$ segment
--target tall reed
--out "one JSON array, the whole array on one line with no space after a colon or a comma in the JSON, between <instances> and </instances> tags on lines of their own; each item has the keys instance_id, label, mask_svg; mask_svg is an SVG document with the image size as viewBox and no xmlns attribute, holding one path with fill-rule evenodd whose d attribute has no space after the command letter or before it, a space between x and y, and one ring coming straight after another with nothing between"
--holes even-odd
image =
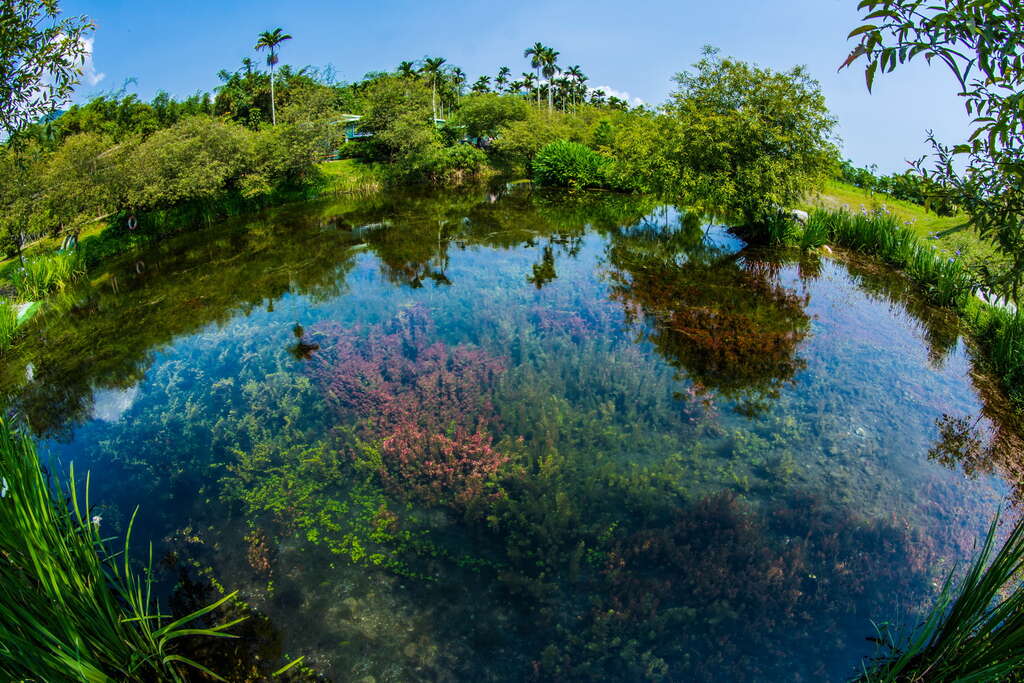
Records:
<instances>
[{"instance_id":1,"label":"tall reed","mask_svg":"<svg viewBox=\"0 0 1024 683\"><path fill-rule=\"evenodd\" d=\"M885 632L879 642L886 651L867 666L858 680L867 683L972 681L981 682L1006 680L1024 665L1024 588L1019 575L1024 568L1024 520L1018 523L993 558L999 519L998 514L990 528L981 551L966 575L954 587L954 573L950 573L935 604L919 627L907 637L899 641Z\"/></svg>"},{"instance_id":2,"label":"tall reed","mask_svg":"<svg viewBox=\"0 0 1024 683\"><path fill-rule=\"evenodd\" d=\"M177 639L187 636L233 637L225 632L235 621L210 628L187 628L190 623L234 597L234 593L184 618L172 621L155 611L149 570L142 579L129 565L128 548L134 514L119 557L108 555L100 531L100 517L90 517L87 475L84 506L80 505L72 467L69 490L51 485L40 466L32 440L17 433L0 417L0 676L4 680L61 681L184 681L185 667L194 667L217 679L215 674L174 652Z\"/></svg>"}]
</instances>

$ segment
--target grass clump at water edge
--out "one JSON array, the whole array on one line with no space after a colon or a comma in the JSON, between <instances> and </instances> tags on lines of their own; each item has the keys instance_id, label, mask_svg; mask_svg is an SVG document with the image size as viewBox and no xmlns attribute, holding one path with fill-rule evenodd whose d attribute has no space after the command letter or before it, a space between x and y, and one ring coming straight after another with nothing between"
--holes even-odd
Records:
<instances>
[{"instance_id":1,"label":"grass clump at water edge","mask_svg":"<svg viewBox=\"0 0 1024 683\"><path fill-rule=\"evenodd\" d=\"M14 339L16 335L18 323L18 313L16 308L12 303L0 298L0 354L12 347Z\"/></svg>"},{"instance_id":2,"label":"grass clump at water edge","mask_svg":"<svg viewBox=\"0 0 1024 683\"><path fill-rule=\"evenodd\" d=\"M12 283L23 300L32 301L44 298L50 291L63 289L86 274L85 263L77 249L49 254L38 255L11 269L9 275Z\"/></svg>"},{"instance_id":3,"label":"grass clump at water edge","mask_svg":"<svg viewBox=\"0 0 1024 683\"><path fill-rule=\"evenodd\" d=\"M40 467L34 445L28 437L17 434L0 418L0 673L5 680L82 681L182 681L185 667L192 667L218 678L201 665L175 653L176 639L186 636L234 637L224 631L240 620L209 628L188 628L189 624L235 597L233 593L185 617L172 621L154 610L149 571L143 579L132 570L128 558L129 527L122 554L108 555L100 530L100 517L89 518L88 483L86 479L84 508L79 505L72 467L69 491L52 486ZM64 504L65 493L70 497L70 505Z\"/></svg>"},{"instance_id":4,"label":"grass clump at water edge","mask_svg":"<svg viewBox=\"0 0 1024 683\"><path fill-rule=\"evenodd\" d=\"M884 631L878 641L887 652L871 662L857 681L861 683L1005 681L1024 664L1024 585L1020 580L1020 573L1024 568L1024 521L1019 521L993 558L999 519L997 515L990 528L981 551L966 575L954 586L953 571L947 578L936 602L920 626L909 636L899 641Z\"/></svg>"}]
</instances>

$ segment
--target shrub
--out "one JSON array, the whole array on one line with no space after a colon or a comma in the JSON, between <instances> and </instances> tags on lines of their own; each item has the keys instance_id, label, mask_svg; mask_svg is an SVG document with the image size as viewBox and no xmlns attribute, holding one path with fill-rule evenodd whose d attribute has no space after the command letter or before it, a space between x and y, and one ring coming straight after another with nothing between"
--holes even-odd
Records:
<instances>
[{"instance_id":1,"label":"shrub","mask_svg":"<svg viewBox=\"0 0 1024 683\"><path fill-rule=\"evenodd\" d=\"M559 187L579 188L600 186L604 184L604 170L610 160L582 144L560 139L543 147L537 154L532 163L534 181L541 185Z\"/></svg>"}]
</instances>

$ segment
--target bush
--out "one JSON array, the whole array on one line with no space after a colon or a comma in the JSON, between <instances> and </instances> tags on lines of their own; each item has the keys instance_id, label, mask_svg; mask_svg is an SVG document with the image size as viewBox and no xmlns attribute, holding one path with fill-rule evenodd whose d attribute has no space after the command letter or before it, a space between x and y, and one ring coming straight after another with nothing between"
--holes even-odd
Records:
<instances>
[{"instance_id":1,"label":"bush","mask_svg":"<svg viewBox=\"0 0 1024 683\"><path fill-rule=\"evenodd\" d=\"M459 144L451 147L441 147L431 156L428 165L428 174L434 181L459 181L468 176L474 176L480 173L488 161L485 153L479 149L467 144Z\"/></svg>"},{"instance_id":2,"label":"bush","mask_svg":"<svg viewBox=\"0 0 1024 683\"><path fill-rule=\"evenodd\" d=\"M544 146L537 154L532 163L534 181L545 186L579 188L603 186L605 177L604 171L610 160L582 144L565 140L560 140Z\"/></svg>"}]
</instances>

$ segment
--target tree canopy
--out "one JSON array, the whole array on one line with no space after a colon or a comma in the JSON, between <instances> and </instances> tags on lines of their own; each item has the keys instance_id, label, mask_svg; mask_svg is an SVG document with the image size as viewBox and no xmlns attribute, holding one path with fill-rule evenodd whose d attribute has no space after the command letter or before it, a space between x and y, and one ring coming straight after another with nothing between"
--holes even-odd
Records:
<instances>
[{"instance_id":1,"label":"tree canopy","mask_svg":"<svg viewBox=\"0 0 1024 683\"><path fill-rule=\"evenodd\" d=\"M57 0L11 0L0 4L0 132L11 133L49 113L67 101L81 74L87 51L86 37L94 26L85 16L61 18Z\"/></svg>"}]
</instances>

